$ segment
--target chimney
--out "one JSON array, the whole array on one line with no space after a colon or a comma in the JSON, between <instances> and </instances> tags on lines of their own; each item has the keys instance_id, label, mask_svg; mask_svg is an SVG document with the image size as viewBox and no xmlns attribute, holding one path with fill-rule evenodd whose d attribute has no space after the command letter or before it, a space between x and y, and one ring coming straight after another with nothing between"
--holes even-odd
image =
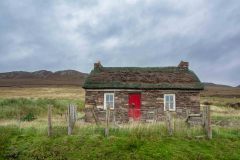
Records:
<instances>
[{"instance_id":1,"label":"chimney","mask_svg":"<svg viewBox=\"0 0 240 160\"><path fill-rule=\"evenodd\" d=\"M182 70L188 70L189 64L189 62L181 61L178 66L179 69Z\"/></svg>"},{"instance_id":2,"label":"chimney","mask_svg":"<svg viewBox=\"0 0 240 160\"><path fill-rule=\"evenodd\" d=\"M96 61L98 62L94 63L94 70L96 70L101 71L103 67L104 66L102 66L100 61Z\"/></svg>"}]
</instances>

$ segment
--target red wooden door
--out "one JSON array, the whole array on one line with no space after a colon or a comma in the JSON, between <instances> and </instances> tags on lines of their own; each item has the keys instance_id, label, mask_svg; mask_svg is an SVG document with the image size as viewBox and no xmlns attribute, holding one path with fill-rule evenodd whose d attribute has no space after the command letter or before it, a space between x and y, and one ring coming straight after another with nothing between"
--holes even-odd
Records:
<instances>
[{"instance_id":1,"label":"red wooden door","mask_svg":"<svg viewBox=\"0 0 240 160\"><path fill-rule=\"evenodd\" d=\"M141 94L139 93L132 93L134 94L129 94L129 117L133 118L133 120L139 120L141 115L141 110L140 112L141 104Z\"/></svg>"}]
</instances>

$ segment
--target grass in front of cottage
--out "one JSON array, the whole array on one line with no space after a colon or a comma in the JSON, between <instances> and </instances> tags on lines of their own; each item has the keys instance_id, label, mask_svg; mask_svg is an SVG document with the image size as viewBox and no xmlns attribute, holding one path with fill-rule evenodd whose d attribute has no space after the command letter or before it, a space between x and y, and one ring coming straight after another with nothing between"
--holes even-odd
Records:
<instances>
[{"instance_id":1,"label":"grass in front of cottage","mask_svg":"<svg viewBox=\"0 0 240 160\"><path fill-rule=\"evenodd\" d=\"M239 129L226 129L219 127L213 129L213 139L210 141L204 138L200 139L195 137L196 135L203 134L199 128L193 128L189 130L184 130L184 126L178 128L173 136L168 136L167 131L164 124L142 124L126 125L121 128L111 128L109 137L104 137L104 127L91 125L77 124L77 125L72 136L66 136L67 130L66 125L60 124L54 124L52 137L47 137L47 130L46 123L38 122L24 122L30 124L20 128L14 125L0 126L0 159L113 159L185 159L240 159L240 133ZM34 125L30 123L36 123Z\"/></svg>"},{"instance_id":2,"label":"grass in front of cottage","mask_svg":"<svg viewBox=\"0 0 240 160\"><path fill-rule=\"evenodd\" d=\"M164 123L160 124L141 125L137 124L121 126L119 129L115 127L110 129L110 135L108 138L104 137L104 127L86 124L77 122L72 136L67 136L67 123L64 114L69 103L74 103L78 105L78 110L81 111L83 107L84 91L80 88L71 87L69 88L47 88L8 88L0 90L0 159L114 159L194 159L240 159L240 125L237 125L240 120L240 110L225 107L225 103L239 101L239 99L234 98L230 99L212 98L205 98L209 101L213 101L215 106L211 107L212 113L212 118L218 125L213 125L213 138L210 142L204 138L195 137L204 134L201 127L193 127L189 130L184 123L176 121L174 135L169 137ZM47 137L47 105L53 105L53 137ZM19 112L21 117L25 117L31 113L37 118L32 121L18 121Z\"/></svg>"}]
</instances>

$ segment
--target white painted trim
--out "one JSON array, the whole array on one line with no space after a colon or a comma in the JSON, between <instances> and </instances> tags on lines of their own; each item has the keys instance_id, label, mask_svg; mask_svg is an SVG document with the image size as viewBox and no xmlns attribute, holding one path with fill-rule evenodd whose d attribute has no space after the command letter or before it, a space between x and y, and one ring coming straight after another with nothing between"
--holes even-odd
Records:
<instances>
[{"instance_id":1,"label":"white painted trim","mask_svg":"<svg viewBox=\"0 0 240 160\"><path fill-rule=\"evenodd\" d=\"M109 108L112 109L116 108L115 107L115 98L114 93L104 93L104 110L106 110L106 96L109 95L113 95L113 108Z\"/></svg>"},{"instance_id":2,"label":"white painted trim","mask_svg":"<svg viewBox=\"0 0 240 160\"><path fill-rule=\"evenodd\" d=\"M164 111L166 111L166 96L173 96L173 109L170 109L169 107L169 111L176 111L176 103L175 94L164 94Z\"/></svg>"}]
</instances>

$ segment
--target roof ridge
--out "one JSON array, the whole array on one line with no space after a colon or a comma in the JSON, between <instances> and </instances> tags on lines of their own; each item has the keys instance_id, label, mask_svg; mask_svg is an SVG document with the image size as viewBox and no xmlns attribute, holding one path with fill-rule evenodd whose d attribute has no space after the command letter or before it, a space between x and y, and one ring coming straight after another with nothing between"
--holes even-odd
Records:
<instances>
[{"instance_id":1,"label":"roof ridge","mask_svg":"<svg viewBox=\"0 0 240 160\"><path fill-rule=\"evenodd\" d=\"M167 66L165 67L103 67L103 69L141 69L139 70L148 69L177 69L180 67L172 66Z\"/></svg>"},{"instance_id":2,"label":"roof ridge","mask_svg":"<svg viewBox=\"0 0 240 160\"><path fill-rule=\"evenodd\" d=\"M170 66L166 67L103 67L102 70L107 70L118 71L122 71L120 70L125 71L125 70L128 71L145 71L143 70L150 71L180 71L180 68L175 66Z\"/></svg>"}]
</instances>

